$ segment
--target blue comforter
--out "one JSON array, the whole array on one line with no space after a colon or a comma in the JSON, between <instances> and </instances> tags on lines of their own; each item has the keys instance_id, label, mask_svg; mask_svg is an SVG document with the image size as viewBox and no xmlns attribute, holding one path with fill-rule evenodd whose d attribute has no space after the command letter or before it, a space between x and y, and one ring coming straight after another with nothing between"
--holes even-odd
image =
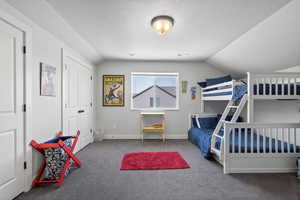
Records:
<instances>
[{"instance_id":1,"label":"blue comforter","mask_svg":"<svg viewBox=\"0 0 300 200\"><path fill-rule=\"evenodd\" d=\"M234 92L232 96L232 100L236 101L237 100L241 99L244 95L245 94L247 93L247 86L245 85L237 85L239 86L235 86L234 90L233 90Z\"/></svg>"},{"instance_id":2,"label":"blue comforter","mask_svg":"<svg viewBox=\"0 0 300 200\"><path fill-rule=\"evenodd\" d=\"M247 152L251 152L251 144L253 141L253 152L256 153L258 152L263 153L263 142L264 144L263 136L257 136L257 134L253 133L253 139L251 138L251 134L248 130L246 134L245 134L246 130L242 129L241 134L241 145L239 145L239 134L237 131L229 138L230 142L230 152L234 152L239 153L239 146L241 146L241 153ZM213 131L212 129L191 128L188 133L188 139L200 149L202 155L206 158L210 159L213 156L210 152L211 146L211 139ZM282 152L288 152L288 149L290 149L290 152L294 152L294 145L289 145L285 142L283 142L283 149L281 146L282 141L278 140L278 145L276 141L277 140L266 137L265 141L266 153L270 152L275 153L276 151L276 144L278 153ZM220 149L221 139L217 137L216 144L215 148ZM300 153L300 147L296 145L296 152ZM223 135L223 130L221 130L219 135ZM247 137L247 144L245 139L245 135ZM234 141L232 136L233 136L234 134Z\"/></svg>"},{"instance_id":3,"label":"blue comforter","mask_svg":"<svg viewBox=\"0 0 300 200\"><path fill-rule=\"evenodd\" d=\"M191 128L188 132L188 138L190 142L194 144L200 149L202 156L204 156L206 158L211 158L212 156L210 151L211 147L211 138L213 131L213 129L194 128Z\"/></svg>"}]
</instances>

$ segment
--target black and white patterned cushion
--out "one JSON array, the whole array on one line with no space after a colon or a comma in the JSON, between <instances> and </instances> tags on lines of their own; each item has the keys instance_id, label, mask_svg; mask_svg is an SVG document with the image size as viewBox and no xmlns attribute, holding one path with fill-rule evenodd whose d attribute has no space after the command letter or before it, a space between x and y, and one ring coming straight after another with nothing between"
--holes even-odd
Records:
<instances>
[{"instance_id":1,"label":"black and white patterned cushion","mask_svg":"<svg viewBox=\"0 0 300 200\"><path fill-rule=\"evenodd\" d=\"M44 177L48 180L58 180L66 162L68 155L62 148L49 148L45 149L45 157L46 165ZM72 144L72 140L71 138L64 140L64 144L70 148L71 148ZM70 168L73 163L72 160L71 161L65 173L65 175L66 177L69 172Z\"/></svg>"}]
</instances>

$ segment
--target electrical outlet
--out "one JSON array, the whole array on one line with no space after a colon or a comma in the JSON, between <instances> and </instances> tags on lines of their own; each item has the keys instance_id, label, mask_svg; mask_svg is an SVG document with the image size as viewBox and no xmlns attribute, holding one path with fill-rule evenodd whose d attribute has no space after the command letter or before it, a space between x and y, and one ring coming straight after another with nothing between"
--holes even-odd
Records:
<instances>
[{"instance_id":1,"label":"electrical outlet","mask_svg":"<svg viewBox=\"0 0 300 200\"><path fill-rule=\"evenodd\" d=\"M116 129L117 127L117 125L115 124L113 124L113 129Z\"/></svg>"}]
</instances>

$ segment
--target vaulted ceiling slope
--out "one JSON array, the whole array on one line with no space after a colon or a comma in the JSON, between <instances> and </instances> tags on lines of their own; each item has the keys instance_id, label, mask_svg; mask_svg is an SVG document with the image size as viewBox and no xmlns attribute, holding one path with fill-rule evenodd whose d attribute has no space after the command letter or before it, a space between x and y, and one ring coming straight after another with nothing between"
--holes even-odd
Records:
<instances>
[{"instance_id":1,"label":"vaulted ceiling slope","mask_svg":"<svg viewBox=\"0 0 300 200\"><path fill-rule=\"evenodd\" d=\"M249 71L272 71L283 68L294 66L300 63L299 51L300 25L296 20L300 17L299 8L300 0L151 0L90 0L86 1L78 0L5 0L10 4L15 7L38 24L60 38L65 41L93 62L103 59L152 60L160 61L165 60L179 61L189 60L206 61L223 71L239 74ZM152 31L150 24L151 19L158 15L171 15L175 20L174 29L165 36L161 36Z\"/></svg>"},{"instance_id":2,"label":"vaulted ceiling slope","mask_svg":"<svg viewBox=\"0 0 300 200\"><path fill-rule=\"evenodd\" d=\"M263 21L236 40L234 41L221 51L216 54L206 61L209 63L231 72L239 74L249 71L256 72L268 72L295 66L300 64L300 0L292 1L270 17Z\"/></svg>"},{"instance_id":3,"label":"vaulted ceiling slope","mask_svg":"<svg viewBox=\"0 0 300 200\"><path fill-rule=\"evenodd\" d=\"M35 23L46 30L51 33L57 38L64 42L67 45L77 51L80 55L84 57L92 63L97 62L101 57L99 54L89 42L78 33L68 24L64 18L60 16L57 12L47 1L43 0L7 0L3 1L6 2L26 16Z\"/></svg>"}]
</instances>

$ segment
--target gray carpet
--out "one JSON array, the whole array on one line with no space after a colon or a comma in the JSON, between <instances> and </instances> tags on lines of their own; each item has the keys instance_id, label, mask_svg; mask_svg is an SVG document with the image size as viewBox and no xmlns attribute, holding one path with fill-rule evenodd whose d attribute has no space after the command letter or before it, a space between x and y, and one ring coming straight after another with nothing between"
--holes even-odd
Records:
<instances>
[{"instance_id":1,"label":"gray carpet","mask_svg":"<svg viewBox=\"0 0 300 200\"><path fill-rule=\"evenodd\" d=\"M107 141L90 145L78 154L83 166L79 169L75 170L71 175L67 177L64 184L60 189L49 185L36 188L27 193L20 195L16 200L126 200L222 200L284 200L300 200L300 182L295 178L295 174L246 174L224 175L221 166L215 162L209 161L201 157L198 149L193 145L185 141L168 141L167 144L163 144L159 141L146 141L144 145L137 141L132 140L130 141ZM140 152L142 151L178 151L190 165L191 169L148 171L120 171L119 168L124 153L135 152Z\"/></svg>"}]
</instances>

